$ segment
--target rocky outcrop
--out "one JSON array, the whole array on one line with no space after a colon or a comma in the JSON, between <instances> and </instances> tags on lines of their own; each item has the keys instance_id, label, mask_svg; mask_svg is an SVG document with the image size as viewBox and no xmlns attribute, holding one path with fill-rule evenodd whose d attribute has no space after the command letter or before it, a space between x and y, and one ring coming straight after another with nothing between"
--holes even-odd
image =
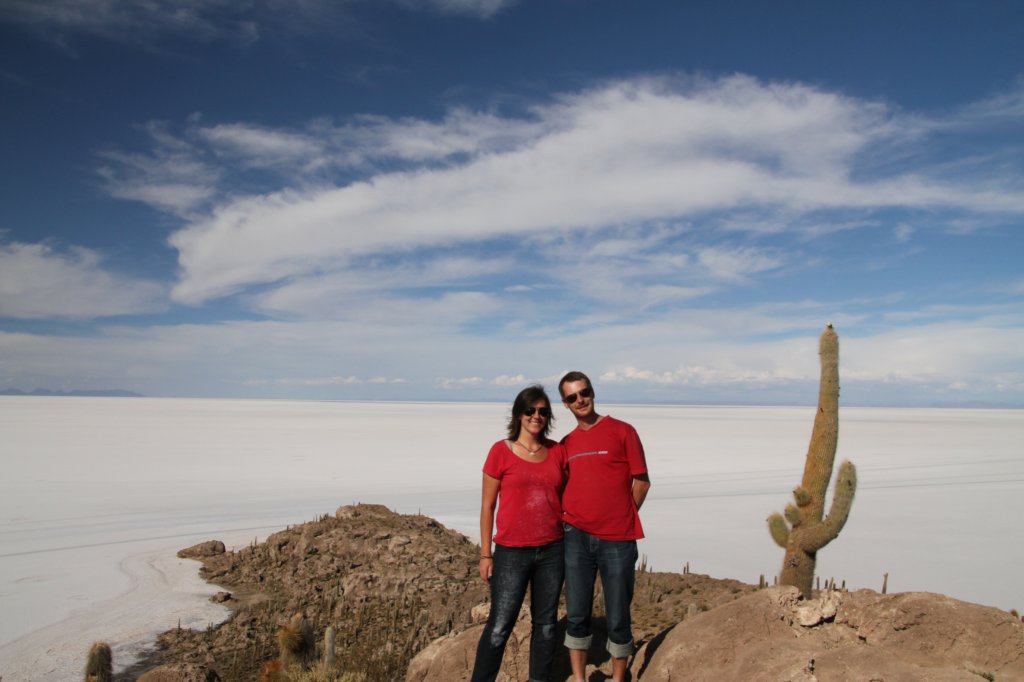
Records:
<instances>
[{"instance_id":1,"label":"rocky outcrop","mask_svg":"<svg viewBox=\"0 0 1024 682\"><path fill-rule=\"evenodd\" d=\"M689 576L696 579L683 591L691 596L701 595L701 606L696 609L680 609L681 603L665 602L665 615L681 620L643 641L631 665L632 679L641 682L706 682L728 680L779 682L970 682L974 680L1024 681L1024 624L1014 614L929 593L880 594L866 589L854 592L825 591L806 601L797 587L779 587L730 593L716 589L723 582L701 576ZM469 679L475 647L483 627L478 625L436 639L413 659L407 671L406 682L449 682ZM525 609L512 635L499 681L525 680L529 651L529 615ZM606 680L610 669L603 647L603 619L597 617L594 649L588 662L587 680ZM562 655L556 662L554 680L572 679ZM640 587L673 574L646 574L637 580ZM642 597L633 610L643 613L651 600ZM637 623L642 630L652 623Z\"/></svg>"},{"instance_id":2,"label":"rocky outcrop","mask_svg":"<svg viewBox=\"0 0 1024 682\"><path fill-rule=\"evenodd\" d=\"M313 628L317 659L322 659L325 628L333 627L338 673L354 672L348 679L456 682L469 679L475 648L487 614L487 588L476 573L478 548L462 535L425 516L396 514L379 505L340 507L335 514L285 530L240 551L214 551L201 557L204 577L231 590L232 620L204 631L175 629L160 636L160 649L141 666L116 679L134 679L140 671L162 663L174 667L148 673L174 677L141 677L147 682L170 680L254 680L265 663L280 655L275 637L298 616ZM1024 624L1016 615L930 593L879 594L870 590L817 592L809 601L794 587L759 588L739 582L690 573L655 573L642 566L637 575L633 609L634 632L639 648L630 668L636 682L748 680L774 682L932 682L993 680L1024 682ZM525 679L529 652L529 614L524 611L510 641L501 680ZM595 604L595 642L588 661L587 680L608 679L609 661L605 651L600 591ZM559 656L554 680L569 676L566 656Z\"/></svg>"},{"instance_id":3,"label":"rocky outcrop","mask_svg":"<svg viewBox=\"0 0 1024 682\"><path fill-rule=\"evenodd\" d=\"M487 589L476 573L478 549L464 536L423 515L399 515L380 505L357 505L340 507L335 514L275 533L262 542L237 551L216 552L214 543L202 543L184 552L195 550L203 564L201 575L207 580L230 589L232 597L227 603L236 613L228 622L205 631L179 629L168 631L158 638L158 650L144 664L149 665L186 661L216 669L224 680L255 680L262 664L280 655L275 636L297 613L308 619L320 648L328 625L334 627L338 662L357 662L367 679L401 679L412 656L439 635L471 625L471 607L485 601Z\"/></svg>"},{"instance_id":4,"label":"rocky outcrop","mask_svg":"<svg viewBox=\"0 0 1024 682\"><path fill-rule=\"evenodd\" d=\"M815 599L802 600L796 587L782 587L763 590L688 620L671 629L660 642L649 644L639 652L633 666L633 678L644 682L746 680L770 680L774 682L832 682L858 680L885 682L934 682L982 680L1024 680L1024 624L1007 612L928 593L882 595L869 590L823 593Z\"/></svg>"},{"instance_id":5,"label":"rocky outcrop","mask_svg":"<svg viewBox=\"0 0 1024 682\"><path fill-rule=\"evenodd\" d=\"M224 554L226 550L224 542L216 540L212 540L203 542L181 550L177 552L177 557L184 558L199 559Z\"/></svg>"}]
</instances>

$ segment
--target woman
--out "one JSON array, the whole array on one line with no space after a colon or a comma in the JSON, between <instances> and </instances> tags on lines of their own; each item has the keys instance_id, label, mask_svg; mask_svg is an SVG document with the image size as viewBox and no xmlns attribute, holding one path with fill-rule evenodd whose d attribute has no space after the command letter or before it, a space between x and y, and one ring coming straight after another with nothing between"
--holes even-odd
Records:
<instances>
[{"instance_id":1,"label":"woman","mask_svg":"<svg viewBox=\"0 0 1024 682\"><path fill-rule=\"evenodd\" d=\"M528 584L531 588L532 635L530 648L529 677L531 682L548 680L556 647L557 608L564 575L562 514L560 497L565 481L564 447L547 438L552 423L551 402L541 386L533 385L520 392L513 403L507 438L493 445L484 464L480 524L481 543L480 576L491 586L491 610L477 649L472 682L491 682L497 677L508 638L516 622ZM497 504L497 534L493 532Z\"/></svg>"}]
</instances>

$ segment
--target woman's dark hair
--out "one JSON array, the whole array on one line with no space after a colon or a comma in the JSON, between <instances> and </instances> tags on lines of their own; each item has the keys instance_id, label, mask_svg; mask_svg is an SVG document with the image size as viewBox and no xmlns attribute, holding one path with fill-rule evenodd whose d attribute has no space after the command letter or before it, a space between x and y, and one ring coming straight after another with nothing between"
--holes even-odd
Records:
<instances>
[{"instance_id":1,"label":"woman's dark hair","mask_svg":"<svg viewBox=\"0 0 1024 682\"><path fill-rule=\"evenodd\" d=\"M551 409L551 402L543 387L536 384L523 389L516 397L513 403L511 415L508 425L508 435L510 440L514 441L519 438L521 427L521 419L526 409L543 400L550 413ZM541 436L546 438L554 421L553 413L548 418Z\"/></svg>"}]
</instances>

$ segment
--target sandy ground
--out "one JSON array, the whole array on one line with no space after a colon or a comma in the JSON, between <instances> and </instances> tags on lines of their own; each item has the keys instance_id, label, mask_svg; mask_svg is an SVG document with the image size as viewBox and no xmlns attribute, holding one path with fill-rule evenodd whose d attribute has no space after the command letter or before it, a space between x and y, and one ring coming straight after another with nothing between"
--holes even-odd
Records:
<instances>
[{"instance_id":1,"label":"sandy ground","mask_svg":"<svg viewBox=\"0 0 1024 682\"><path fill-rule=\"evenodd\" d=\"M205 400L0 397L0 466L0 675L5 681L76 678L91 640L103 638L114 644L116 660L123 665L161 630L178 625L202 628L226 613L205 599L215 590L197 580L194 563L172 558L176 549L214 537L236 546L352 502L377 502L403 513L423 512L476 538L480 468L489 444L501 437L507 405ZM1024 591L1017 577L1024 547L1014 542L1024 510L1024 412L1010 410L842 409L839 454L858 465L860 485L850 520L840 539L819 553L819 574L847 581L848 586L880 589L883 573L889 573L889 591L926 590L1007 609L1024 607ZM648 537L640 547L656 570L680 570L687 561L692 571L751 582L777 572L782 553L770 540L764 522L769 513L782 510L801 474L814 408L598 406L637 427L646 447L654 487L642 514ZM572 427L569 413L556 406L556 436Z\"/></svg>"}]
</instances>

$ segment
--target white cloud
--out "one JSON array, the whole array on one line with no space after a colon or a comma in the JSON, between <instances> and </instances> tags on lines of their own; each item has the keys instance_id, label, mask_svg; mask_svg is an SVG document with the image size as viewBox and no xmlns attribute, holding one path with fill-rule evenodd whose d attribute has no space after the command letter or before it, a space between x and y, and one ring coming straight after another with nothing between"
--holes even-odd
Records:
<instances>
[{"instance_id":1,"label":"white cloud","mask_svg":"<svg viewBox=\"0 0 1024 682\"><path fill-rule=\"evenodd\" d=\"M150 143L150 150L144 153L130 153L117 150L106 150L99 153L102 163L97 169L108 193L115 197L142 202L169 213L186 216L213 198L222 172L208 163L186 142L171 134L164 123L152 122L140 128Z\"/></svg>"},{"instance_id":2,"label":"white cloud","mask_svg":"<svg viewBox=\"0 0 1024 682\"><path fill-rule=\"evenodd\" d=\"M322 164L322 145L312 138L300 133L273 130L248 124L223 124L200 128L196 131L219 153L240 158L243 164L266 167L285 166L299 162L314 168Z\"/></svg>"},{"instance_id":3,"label":"white cloud","mask_svg":"<svg viewBox=\"0 0 1024 682\"><path fill-rule=\"evenodd\" d=\"M914 230L913 226L904 223L904 224L897 225L894 231L894 235L897 242L904 243L910 241L911 237L913 236Z\"/></svg>"},{"instance_id":4,"label":"white cloud","mask_svg":"<svg viewBox=\"0 0 1024 682\"><path fill-rule=\"evenodd\" d=\"M727 249L719 247L708 247L700 250L698 254L698 262L712 279L727 281L744 281L754 275L780 267L785 262L780 256L768 253L763 250L745 247Z\"/></svg>"},{"instance_id":5,"label":"white cloud","mask_svg":"<svg viewBox=\"0 0 1024 682\"><path fill-rule=\"evenodd\" d=\"M78 319L155 312L166 305L164 288L156 283L115 274L103 269L100 256L94 251L78 246L60 252L45 244L12 243L0 244L0 316L29 319L64 318Z\"/></svg>"},{"instance_id":6,"label":"white cloud","mask_svg":"<svg viewBox=\"0 0 1024 682\"><path fill-rule=\"evenodd\" d=\"M506 7L514 4L519 0L397 0L403 4L414 6L425 6L433 7L446 12L478 15L482 17L489 17Z\"/></svg>"},{"instance_id":7,"label":"white cloud","mask_svg":"<svg viewBox=\"0 0 1024 682\"><path fill-rule=\"evenodd\" d=\"M921 121L923 127L942 130L961 129L991 129L993 125L1012 123L1018 124L1024 117L1024 76L1020 76L1012 89L989 96L983 100L960 107L941 119Z\"/></svg>"},{"instance_id":8,"label":"white cloud","mask_svg":"<svg viewBox=\"0 0 1024 682\"><path fill-rule=\"evenodd\" d=\"M523 387L537 380L528 379L524 374L517 374L515 375L501 375L494 378L489 382L493 385L503 387Z\"/></svg>"},{"instance_id":9,"label":"white cloud","mask_svg":"<svg viewBox=\"0 0 1024 682\"><path fill-rule=\"evenodd\" d=\"M313 319L358 320L384 325L404 326L422 320L452 326L486 315L494 315L504 307L494 296L483 292L467 291L410 294L399 292L390 292L384 287L374 288L357 274L350 275L343 273L286 284L253 298L250 302L255 309L284 317Z\"/></svg>"},{"instance_id":10,"label":"white cloud","mask_svg":"<svg viewBox=\"0 0 1024 682\"><path fill-rule=\"evenodd\" d=\"M363 321L225 322L220 324L105 328L90 336L49 336L0 332L0 381L17 387L124 388L157 395L278 396L412 400L436 398L438 388L455 399L509 399L510 392L538 380L551 388L566 369L582 369L598 381L603 401L814 403L818 373L817 336L828 319L836 323L841 339L841 375L844 404L979 402L1024 405L1024 336L1020 316L1009 307L954 322L914 321L878 328L878 321L826 313L824 304L808 304L759 308L673 311L649 320L576 329L569 319L565 327L535 329L526 334L474 335L418 318L401 328Z\"/></svg>"},{"instance_id":11,"label":"white cloud","mask_svg":"<svg viewBox=\"0 0 1024 682\"><path fill-rule=\"evenodd\" d=\"M475 387L485 384L484 378L474 376L475 377L450 378L452 377L438 377L436 380L438 387L444 389L459 389L469 387Z\"/></svg>"},{"instance_id":12,"label":"white cloud","mask_svg":"<svg viewBox=\"0 0 1024 682\"><path fill-rule=\"evenodd\" d=\"M465 160L374 175L344 186L315 189L296 187L226 199L170 237L179 252L183 275L173 294L178 301L193 303L238 292L250 286L302 275L350 258L409 249L654 222L673 225L711 211L746 214L784 211L798 219L820 211L865 211L889 207L1024 212L1024 195L998 183L981 186L944 184L920 173L853 181L851 177L859 153L885 145L900 132L898 120L877 104L849 99L801 85L760 83L744 76L697 84L645 79L611 84L535 108L531 120L491 119L490 136L456 135L468 151ZM756 272L774 267L778 257L751 251L731 263L713 248L704 257L710 274L735 278L744 266ZM366 130L369 140L391 139L407 160L416 155L396 131L420 127L409 120L386 124L375 118ZM460 145L428 145L421 150L424 158L437 159ZM625 245L608 241L603 247L622 253ZM345 133L358 138L357 123ZM431 139L416 132L409 139Z\"/></svg>"},{"instance_id":13,"label":"white cloud","mask_svg":"<svg viewBox=\"0 0 1024 682\"><path fill-rule=\"evenodd\" d=\"M381 116L362 115L354 118L352 122L336 127L323 122L315 122L309 126L309 132L326 140L331 146L333 163L344 166L365 166L380 161L438 162L462 155L475 157L485 154L511 151L543 134L554 126L554 122L543 119L516 119L502 118L489 112L475 112L457 107L438 121L409 118L392 119Z\"/></svg>"}]
</instances>

